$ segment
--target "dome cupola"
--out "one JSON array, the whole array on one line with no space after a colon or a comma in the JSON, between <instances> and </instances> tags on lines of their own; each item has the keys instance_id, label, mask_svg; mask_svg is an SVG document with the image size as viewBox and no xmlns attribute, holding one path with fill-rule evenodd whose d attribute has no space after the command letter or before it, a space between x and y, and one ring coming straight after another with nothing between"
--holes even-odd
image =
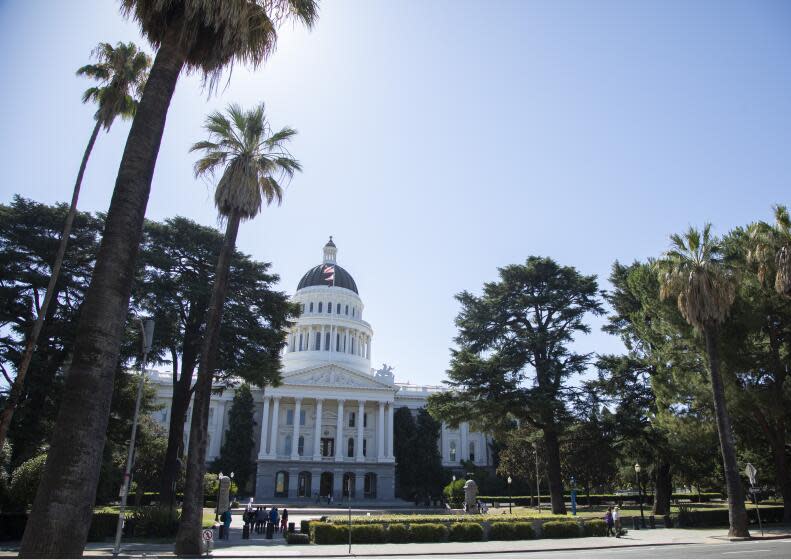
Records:
<instances>
[{"instance_id":1,"label":"dome cupola","mask_svg":"<svg viewBox=\"0 0 791 560\"><path fill-rule=\"evenodd\" d=\"M323 257L322 264L316 266L307 271L300 280L296 290L299 290L312 286L320 286L342 288L350 290L357 294L359 294L355 281L349 273L343 268L336 264L337 252L337 248L331 237L323 248Z\"/></svg>"}]
</instances>

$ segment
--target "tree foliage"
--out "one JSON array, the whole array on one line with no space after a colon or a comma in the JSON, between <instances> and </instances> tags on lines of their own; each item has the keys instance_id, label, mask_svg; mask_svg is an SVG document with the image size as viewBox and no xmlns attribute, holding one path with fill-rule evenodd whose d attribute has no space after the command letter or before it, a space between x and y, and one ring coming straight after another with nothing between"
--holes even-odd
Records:
<instances>
[{"instance_id":1,"label":"tree foliage","mask_svg":"<svg viewBox=\"0 0 791 560\"><path fill-rule=\"evenodd\" d=\"M243 383L235 391L228 417L228 428L225 433L225 437L221 447L220 455L214 462L211 468L214 471L234 472L236 484L246 492L250 492L255 472L255 464L253 455L255 443L254 401L249 385Z\"/></svg>"}]
</instances>

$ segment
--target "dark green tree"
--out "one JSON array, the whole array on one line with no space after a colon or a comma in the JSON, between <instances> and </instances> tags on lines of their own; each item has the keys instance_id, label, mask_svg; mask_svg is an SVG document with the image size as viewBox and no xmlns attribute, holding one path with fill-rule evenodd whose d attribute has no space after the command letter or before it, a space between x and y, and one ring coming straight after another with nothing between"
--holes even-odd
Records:
<instances>
[{"instance_id":1,"label":"dark green tree","mask_svg":"<svg viewBox=\"0 0 791 560\"><path fill-rule=\"evenodd\" d=\"M417 474L415 467L415 455L411 447L417 434L417 429L414 416L408 407L399 407L393 415L393 450L395 461L396 495L405 499L412 499L416 484Z\"/></svg>"},{"instance_id":2,"label":"dark green tree","mask_svg":"<svg viewBox=\"0 0 791 560\"><path fill-rule=\"evenodd\" d=\"M591 355L577 353L568 348L577 333L589 333L586 316L603 314L595 276L583 276L574 267L562 267L551 259L532 256L522 265L512 265L499 269L500 281L486 283L480 297L465 291L457 296L462 308L456 320L459 331L456 341L459 347L453 350L448 383L452 391L430 396L429 411L454 425L465 419L489 431L499 431L509 418L515 418L542 430L547 453L549 483L553 513L565 513L560 455L560 436L571 419L565 404L570 400L571 387L568 382L572 376L584 372Z\"/></svg>"},{"instance_id":3,"label":"dark green tree","mask_svg":"<svg viewBox=\"0 0 791 560\"><path fill-rule=\"evenodd\" d=\"M217 471L234 472L237 485L242 491L247 492L251 490L253 478L255 473L255 464L253 454L255 444L254 433L254 401L249 385L243 383L236 389L228 415L228 428L225 433L225 437L221 447L220 455L214 462L211 471Z\"/></svg>"},{"instance_id":4,"label":"dark green tree","mask_svg":"<svg viewBox=\"0 0 791 560\"><path fill-rule=\"evenodd\" d=\"M153 356L161 363L169 363L173 377L173 393L169 423L168 444L160 482L161 503L172 505L183 452L182 446L186 413L195 388L193 378L200 358L210 294L216 263L222 244L222 235L215 229L203 226L179 216L161 223L147 222L141 256L142 263L133 296L133 305L140 311L154 317L156 324ZM224 384L236 377L256 386L277 385L280 378L280 351L285 341L285 329L298 312L297 306L291 304L285 294L271 289L280 278L270 272L270 264L252 260L249 256L235 251L231 260L230 289L225 302L219 344L218 366L214 379L215 384Z\"/></svg>"}]
</instances>

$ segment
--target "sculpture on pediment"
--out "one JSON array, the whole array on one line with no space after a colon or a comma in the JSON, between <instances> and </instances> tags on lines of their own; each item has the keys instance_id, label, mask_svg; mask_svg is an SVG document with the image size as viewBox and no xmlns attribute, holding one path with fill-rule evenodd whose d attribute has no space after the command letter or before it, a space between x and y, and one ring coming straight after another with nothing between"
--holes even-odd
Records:
<instances>
[{"instance_id":1,"label":"sculpture on pediment","mask_svg":"<svg viewBox=\"0 0 791 560\"><path fill-rule=\"evenodd\" d=\"M393 367L383 363L382 367L374 373L374 378L379 381L385 383L389 385L394 385L394 380Z\"/></svg>"}]
</instances>

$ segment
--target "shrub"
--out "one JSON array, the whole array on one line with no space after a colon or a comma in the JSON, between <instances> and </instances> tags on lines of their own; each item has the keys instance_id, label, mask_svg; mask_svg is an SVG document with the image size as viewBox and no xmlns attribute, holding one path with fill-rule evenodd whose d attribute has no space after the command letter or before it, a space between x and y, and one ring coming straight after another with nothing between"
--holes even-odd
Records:
<instances>
[{"instance_id":1,"label":"shrub","mask_svg":"<svg viewBox=\"0 0 791 560\"><path fill-rule=\"evenodd\" d=\"M294 544L298 545L305 544L309 544L309 535L307 534L293 532L295 533L287 533L285 538L288 545Z\"/></svg>"},{"instance_id":2,"label":"shrub","mask_svg":"<svg viewBox=\"0 0 791 560\"><path fill-rule=\"evenodd\" d=\"M464 485L466 481L461 479L452 482L445 486L443 490L443 494L447 502L454 508L460 508L464 501Z\"/></svg>"},{"instance_id":3,"label":"shrub","mask_svg":"<svg viewBox=\"0 0 791 560\"><path fill-rule=\"evenodd\" d=\"M523 522L495 522L491 524L489 536L489 540L525 540L535 538L535 533L531 523Z\"/></svg>"},{"instance_id":4,"label":"shrub","mask_svg":"<svg viewBox=\"0 0 791 560\"><path fill-rule=\"evenodd\" d=\"M351 532L352 542L358 544L371 544L386 543L386 535L385 526L381 524L361 525L351 525Z\"/></svg>"},{"instance_id":5,"label":"shrub","mask_svg":"<svg viewBox=\"0 0 791 560\"><path fill-rule=\"evenodd\" d=\"M26 461L14 470L11 479L9 491L10 496L10 500L13 504L22 509L26 509L34 500L41 476L47 457L46 452Z\"/></svg>"},{"instance_id":6,"label":"shrub","mask_svg":"<svg viewBox=\"0 0 791 560\"><path fill-rule=\"evenodd\" d=\"M468 522L451 523L449 534L449 540L460 542L471 542L483 540L484 533L483 528L480 524Z\"/></svg>"},{"instance_id":7,"label":"shrub","mask_svg":"<svg viewBox=\"0 0 791 560\"><path fill-rule=\"evenodd\" d=\"M300 532L304 534L309 535L310 533L310 527L311 523L315 520L306 519L302 519L300 522Z\"/></svg>"},{"instance_id":8,"label":"shrub","mask_svg":"<svg viewBox=\"0 0 791 560\"><path fill-rule=\"evenodd\" d=\"M407 525L400 523L395 523L388 526L387 538L387 542L394 543L406 543L411 541L411 534Z\"/></svg>"},{"instance_id":9,"label":"shrub","mask_svg":"<svg viewBox=\"0 0 791 560\"><path fill-rule=\"evenodd\" d=\"M441 542L446 540L449 532L447 526L437 523L424 523L420 524L415 524L410 526L410 531L412 535L412 541L420 543Z\"/></svg>"},{"instance_id":10,"label":"shrub","mask_svg":"<svg viewBox=\"0 0 791 560\"><path fill-rule=\"evenodd\" d=\"M22 512L17 513L3 512L0 515L0 541L12 541L21 540L27 520L27 514Z\"/></svg>"},{"instance_id":11,"label":"shrub","mask_svg":"<svg viewBox=\"0 0 791 560\"><path fill-rule=\"evenodd\" d=\"M583 527L583 532L584 536L588 537L593 536L606 536L607 531L606 522L600 519L594 519L592 520L585 520Z\"/></svg>"},{"instance_id":12,"label":"shrub","mask_svg":"<svg viewBox=\"0 0 791 560\"><path fill-rule=\"evenodd\" d=\"M91 524L88 535L88 541L102 541L106 539L114 537L117 529L118 519L118 514L109 512L98 512L93 514Z\"/></svg>"},{"instance_id":13,"label":"shrub","mask_svg":"<svg viewBox=\"0 0 791 560\"><path fill-rule=\"evenodd\" d=\"M346 528L341 526L330 524L332 523L318 522L313 521L310 525L310 541L316 544L343 544L348 542L348 532Z\"/></svg>"},{"instance_id":14,"label":"shrub","mask_svg":"<svg viewBox=\"0 0 791 560\"><path fill-rule=\"evenodd\" d=\"M550 521L544 523L542 526L542 538L574 538L580 536L579 524L575 521Z\"/></svg>"},{"instance_id":15,"label":"shrub","mask_svg":"<svg viewBox=\"0 0 791 560\"><path fill-rule=\"evenodd\" d=\"M140 508L132 514L127 522L130 526L128 531L132 536L139 537L168 537L175 536L177 532L179 523L179 515L168 508L162 508L155 506L146 507Z\"/></svg>"},{"instance_id":16,"label":"shrub","mask_svg":"<svg viewBox=\"0 0 791 560\"><path fill-rule=\"evenodd\" d=\"M729 524L729 514L727 509L696 511L692 511L682 507L677 516L671 516L673 520L673 526L678 527L709 527L727 525Z\"/></svg>"}]
</instances>

